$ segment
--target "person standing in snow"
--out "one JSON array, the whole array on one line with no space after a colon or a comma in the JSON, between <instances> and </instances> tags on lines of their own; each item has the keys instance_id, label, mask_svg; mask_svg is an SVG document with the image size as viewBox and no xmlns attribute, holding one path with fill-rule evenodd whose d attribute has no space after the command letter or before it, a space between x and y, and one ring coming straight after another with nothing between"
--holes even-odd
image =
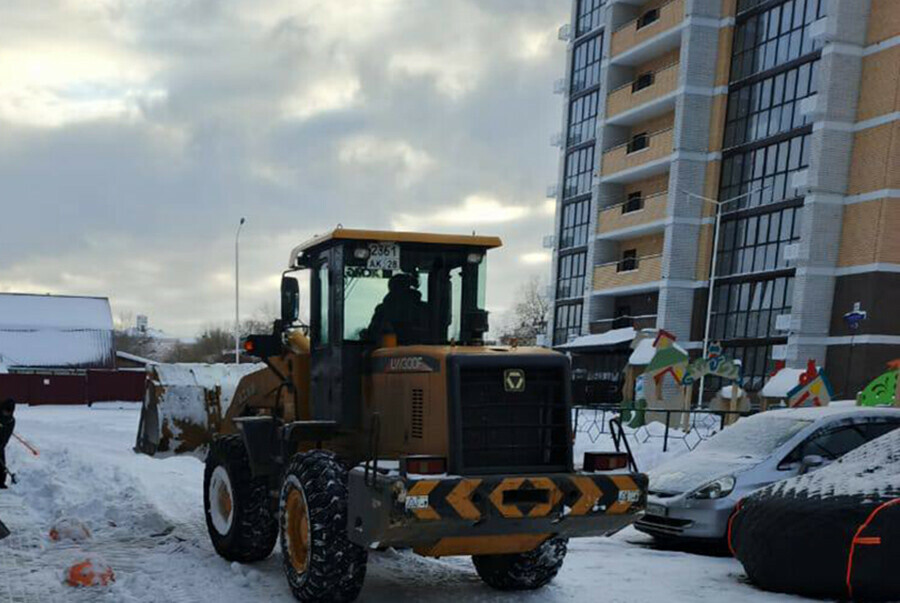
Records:
<instances>
[{"instance_id":1,"label":"person standing in snow","mask_svg":"<svg viewBox=\"0 0 900 603\"><path fill-rule=\"evenodd\" d=\"M0 488L6 488L7 471L5 449L13 433L15 426L14 412L16 402L10 398L3 401L0 405Z\"/></svg>"}]
</instances>

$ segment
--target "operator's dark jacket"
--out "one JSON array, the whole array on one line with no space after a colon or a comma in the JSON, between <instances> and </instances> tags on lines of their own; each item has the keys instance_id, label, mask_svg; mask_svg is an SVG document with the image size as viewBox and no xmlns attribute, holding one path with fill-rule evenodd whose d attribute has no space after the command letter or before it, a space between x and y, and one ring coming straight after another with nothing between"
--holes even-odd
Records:
<instances>
[{"instance_id":1,"label":"operator's dark jacket","mask_svg":"<svg viewBox=\"0 0 900 603\"><path fill-rule=\"evenodd\" d=\"M11 437L15 427L15 418L11 416L7 417L0 414L0 485L5 483L7 471L6 466L5 448Z\"/></svg>"}]
</instances>

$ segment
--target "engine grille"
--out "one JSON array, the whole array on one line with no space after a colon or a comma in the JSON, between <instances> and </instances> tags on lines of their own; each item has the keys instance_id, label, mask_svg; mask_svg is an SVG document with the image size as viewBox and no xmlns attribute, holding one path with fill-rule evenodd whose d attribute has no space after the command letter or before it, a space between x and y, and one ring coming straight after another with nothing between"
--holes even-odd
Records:
<instances>
[{"instance_id":1,"label":"engine grille","mask_svg":"<svg viewBox=\"0 0 900 603\"><path fill-rule=\"evenodd\" d=\"M523 473L538 470L564 471L568 468L570 444L568 440L570 427L565 396L565 381L567 372L561 364L550 366L533 367L523 366L525 385L523 391L508 391L504 384L505 372L511 366L461 366L459 373L459 438L461 470L473 473L498 471Z\"/></svg>"}]
</instances>

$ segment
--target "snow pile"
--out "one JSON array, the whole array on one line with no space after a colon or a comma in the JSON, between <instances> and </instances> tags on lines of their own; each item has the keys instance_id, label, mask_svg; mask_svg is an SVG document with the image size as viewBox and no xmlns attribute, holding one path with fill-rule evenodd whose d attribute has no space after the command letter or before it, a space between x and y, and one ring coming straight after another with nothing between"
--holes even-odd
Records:
<instances>
[{"instance_id":1,"label":"snow pile","mask_svg":"<svg viewBox=\"0 0 900 603\"><path fill-rule=\"evenodd\" d=\"M87 526L79 520L72 518L63 518L54 523L49 532L49 538L53 541L64 541L81 542L91 538L91 533Z\"/></svg>"},{"instance_id":2,"label":"snow pile","mask_svg":"<svg viewBox=\"0 0 900 603\"><path fill-rule=\"evenodd\" d=\"M900 428L895 430L852 451L834 463L820 470L780 482L774 489L772 493L785 495L798 494L821 498L846 495L869 496L873 498L886 498L900 497Z\"/></svg>"}]
</instances>

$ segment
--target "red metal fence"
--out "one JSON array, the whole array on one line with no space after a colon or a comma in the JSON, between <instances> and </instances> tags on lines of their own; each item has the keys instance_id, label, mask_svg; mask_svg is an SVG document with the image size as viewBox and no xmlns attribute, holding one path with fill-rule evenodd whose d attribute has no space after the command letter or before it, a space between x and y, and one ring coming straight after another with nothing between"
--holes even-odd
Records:
<instances>
[{"instance_id":1,"label":"red metal fence","mask_svg":"<svg viewBox=\"0 0 900 603\"><path fill-rule=\"evenodd\" d=\"M75 405L106 401L143 401L146 375L143 371L96 370L88 370L83 372L68 374L45 372L0 374L0 399L13 398L19 403L26 403L31 405L54 404L68 404Z\"/></svg>"}]
</instances>

